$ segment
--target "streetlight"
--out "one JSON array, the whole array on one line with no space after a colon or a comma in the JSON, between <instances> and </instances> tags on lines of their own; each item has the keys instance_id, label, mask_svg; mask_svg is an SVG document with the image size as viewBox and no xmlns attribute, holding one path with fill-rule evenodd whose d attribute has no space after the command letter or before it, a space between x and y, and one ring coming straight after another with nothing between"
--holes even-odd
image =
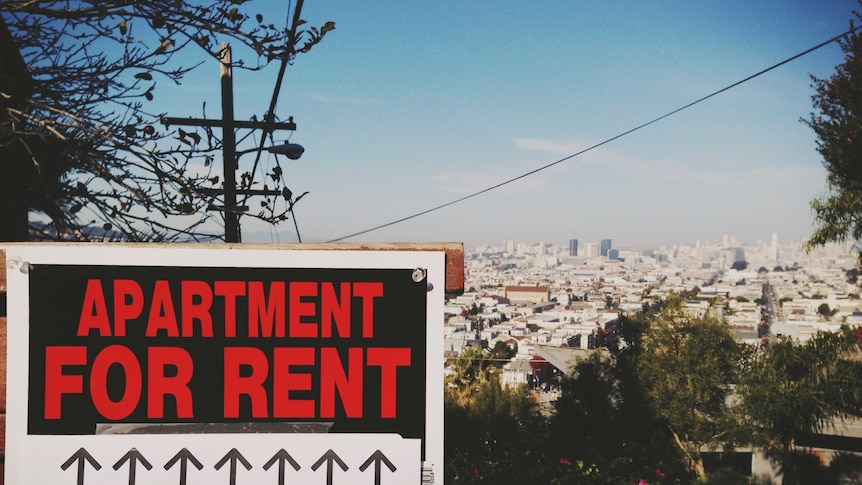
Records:
<instances>
[{"instance_id":1,"label":"streetlight","mask_svg":"<svg viewBox=\"0 0 862 485\"><path fill-rule=\"evenodd\" d=\"M304 147L298 144L286 142L284 144L263 148L254 148L236 152L235 155L238 162L239 157L245 154L250 153L266 151L273 154L279 154L287 156L291 160L298 160L304 152Z\"/></svg>"},{"instance_id":2,"label":"streetlight","mask_svg":"<svg viewBox=\"0 0 862 485\"><path fill-rule=\"evenodd\" d=\"M282 195L281 191L269 189L236 189L236 179L234 173L238 165L239 158L246 154L266 151L270 153L284 155L293 160L299 159L305 151L304 147L298 144L286 142L280 145L262 148L255 148L239 151L232 151L234 163L225 167L223 189L209 189L201 188L196 191L206 195L224 195L224 204L223 208L225 221L225 241L229 243L240 243L239 219L239 210L247 210L247 208L237 206L237 195L258 196L275 196Z\"/></svg>"}]
</instances>

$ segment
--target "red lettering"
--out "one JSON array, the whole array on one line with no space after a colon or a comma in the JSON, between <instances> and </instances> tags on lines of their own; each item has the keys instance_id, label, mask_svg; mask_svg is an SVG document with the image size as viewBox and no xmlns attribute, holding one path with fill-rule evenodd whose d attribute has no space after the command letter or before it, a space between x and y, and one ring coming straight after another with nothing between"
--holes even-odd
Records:
<instances>
[{"instance_id":1,"label":"red lettering","mask_svg":"<svg viewBox=\"0 0 862 485\"><path fill-rule=\"evenodd\" d=\"M252 416L256 418L264 418L268 417L267 395L263 385L268 373L268 363L266 355L260 349L248 347L229 347L224 349L224 418L238 418L240 413L240 396L245 395L251 399ZM243 378L242 370L251 366L251 375Z\"/></svg>"},{"instance_id":2,"label":"red lettering","mask_svg":"<svg viewBox=\"0 0 862 485\"><path fill-rule=\"evenodd\" d=\"M273 418L315 418L315 401L310 399L292 399L290 395L291 391L309 391L313 387L310 373L292 373L289 367L298 365L307 366L315 364L315 349L306 347L300 348L279 347L274 349L273 414Z\"/></svg>"},{"instance_id":3,"label":"red lettering","mask_svg":"<svg viewBox=\"0 0 862 485\"><path fill-rule=\"evenodd\" d=\"M68 375L63 373L63 367L69 365L86 365L87 349L83 346L47 346L45 350L45 386L44 419L60 419L62 415L62 394L79 394L83 392L83 375Z\"/></svg>"},{"instance_id":4,"label":"red lettering","mask_svg":"<svg viewBox=\"0 0 862 485\"><path fill-rule=\"evenodd\" d=\"M289 316L290 336L295 338L308 337L314 338L318 336L318 324L315 323L303 322L301 318L315 315L315 303L303 301L302 297L316 297L318 294L318 287L317 283L311 282L290 282L289 288L290 292Z\"/></svg>"},{"instance_id":5,"label":"red lettering","mask_svg":"<svg viewBox=\"0 0 862 485\"><path fill-rule=\"evenodd\" d=\"M153 301L150 309L146 333L146 337L153 337L158 336L158 332L164 330L169 337L179 337L178 325L169 285L166 280L156 280L153 292Z\"/></svg>"},{"instance_id":6,"label":"red lettering","mask_svg":"<svg viewBox=\"0 0 862 485\"><path fill-rule=\"evenodd\" d=\"M105 337L111 336L110 320L109 319L102 284L100 280L90 279L87 283L77 332L77 336L88 336L90 331L94 329L98 331L98 336Z\"/></svg>"},{"instance_id":7,"label":"red lettering","mask_svg":"<svg viewBox=\"0 0 862 485\"><path fill-rule=\"evenodd\" d=\"M209 285L202 281L191 280L187 281L183 280L181 284L181 288L182 300L181 301L182 337L194 337L194 331L193 325L195 320L200 321L200 336L205 337L213 337L212 317L210 311L213 301L213 294Z\"/></svg>"},{"instance_id":8,"label":"red lettering","mask_svg":"<svg viewBox=\"0 0 862 485\"><path fill-rule=\"evenodd\" d=\"M269 299L267 303L262 281L249 281L248 286L248 310L249 314L248 323L249 337L271 337L275 327L275 337L285 337L285 283L277 281L271 282L269 292Z\"/></svg>"},{"instance_id":9,"label":"red lettering","mask_svg":"<svg viewBox=\"0 0 862 485\"><path fill-rule=\"evenodd\" d=\"M402 367L411 365L411 348L369 348L367 351L367 357L366 362L368 366L379 366L381 369L381 418L396 418L397 390L397 367Z\"/></svg>"},{"instance_id":10,"label":"red lettering","mask_svg":"<svg viewBox=\"0 0 862 485\"><path fill-rule=\"evenodd\" d=\"M346 374L336 348L321 348L320 371L320 418L335 418L335 395L337 387L346 416L350 418L361 418L363 410L363 348L348 348L348 370Z\"/></svg>"},{"instance_id":11,"label":"red lettering","mask_svg":"<svg viewBox=\"0 0 862 485\"><path fill-rule=\"evenodd\" d=\"M373 327L374 303L373 299L379 297L383 297L383 286L382 282L359 282L354 284L353 295L362 298L363 317L362 326L362 334L363 338L373 338Z\"/></svg>"},{"instance_id":12,"label":"red lettering","mask_svg":"<svg viewBox=\"0 0 862 485\"><path fill-rule=\"evenodd\" d=\"M147 418L163 418L165 397L170 394L174 397L176 405L176 418L193 418L192 394L188 386L192 376L194 366L191 356L186 350L176 347L150 347L148 351L147 372ZM175 374L171 377L166 376L166 370L169 366L175 368Z\"/></svg>"},{"instance_id":13,"label":"red lettering","mask_svg":"<svg viewBox=\"0 0 862 485\"><path fill-rule=\"evenodd\" d=\"M102 350L95 359L92 365L90 381L90 390L93 403L97 411L105 418L111 420L120 420L129 416L134 410L140 400L142 388L142 376L140 366L136 357L132 351L125 346L117 345L111 345ZM125 379L125 384L123 394L119 401L113 401L108 394L107 385L108 371L114 364L118 364L122 367Z\"/></svg>"},{"instance_id":14,"label":"red lettering","mask_svg":"<svg viewBox=\"0 0 862 485\"><path fill-rule=\"evenodd\" d=\"M136 281L121 279L114 281L114 336L123 337L126 335L126 325L127 321L137 318L141 315L144 305L142 288Z\"/></svg>"},{"instance_id":15,"label":"red lettering","mask_svg":"<svg viewBox=\"0 0 862 485\"><path fill-rule=\"evenodd\" d=\"M217 296L221 296L225 298L224 307L224 316L225 320L224 325L224 336L228 338L236 337L236 318L237 314L236 307L236 297L245 295L245 283L236 281L216 281L214 287L214 291Z\"/></svg>"},{"instance_id":16,"label":"red lettering","mask_svg":"<svg viewBox=\"0 0 862 485\"><path fill-rule=\"evenodd\" d=\"M334 285L330 282L322 283L321 302L321 337L328 338L333 337L333 321L338 330L338 333L341 338L350 338L350 283L344 282L340 283L340 298L336 297Z\"/></svg>"}]
</instances>

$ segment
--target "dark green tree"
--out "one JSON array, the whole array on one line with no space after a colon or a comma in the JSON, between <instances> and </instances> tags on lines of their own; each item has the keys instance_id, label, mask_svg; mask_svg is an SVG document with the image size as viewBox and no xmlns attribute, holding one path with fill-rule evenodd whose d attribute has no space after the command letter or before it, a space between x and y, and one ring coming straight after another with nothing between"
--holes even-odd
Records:
<instances>
[{"instance_id":1,"label":"dark green tree","mask_svg":"<svg viewBox=\"0 0 862 485\"><path fill-rule=\"evenodd\" d=\"M775 342L764 350L752 350L746 362L745 369L737 386L738 415L747 423L746 429L751 445L764 451L779 464L785 484L810 483L802 476L794 441L805 434L820 432L827 426L842 418L862 416L862 366L857 358L859 350L857 333L844 328L841 333L819 333L803 344L790 339Z\"/></svg>"},{"instance_id":2,"label":"dark green tree","mask_svg":"<svg viewBox=\"0 0 862 485\"><path fill-rule=\"evenodd\" d=\"M700 451L704 447L723 447L729 442L734 425L728 405L729 388L736 380L740 349L727 324L717 319L711 312L700 318L693 318L685 311L680 298L670 297L666 306L651 322L641 338L639 353L635 367L653 412L664 422L681 452L687 459L691 471L701 478L706 476Z\"/></svg>"},{"instance_id":3,"label":"dark green tree","mask_svg":"<svg viewBox=\"0 0 862 485\"><path fill-rule=\"evenodd\" d=\"M167 129L159 123L157 83L180 83L189 72L208 58L222 60L221 42L230 42L235 49L231 64L236 68L257 70L274 61L290 63L298 53L307 51L335 26L329 21L318 29L300 21L298 1L290 28L281 27L252 10L250 0L54 0L38 1L0 0L0 42L3 60L0 95L0 240L27 240L29 232L42 226L28 226L30 214L42 212L54 225L45 235L61 234L66 239L86 239L93 224L117 231L127 240L182 240L219 237L201 228L216 213L205 210L214 201L199 189L220 187L218 176L211 174L213 154L221 151L220 132ZM275 222L284 212L263 211L251 215Z\"/></svg>"},{"instance_id":4,"label":"dark green tree","mask_svg":"<svg viewBox=\"0 0 862 485\"><path fill-rule=\"evenodd\" d=\"M803 120L817 135L817 149L822 158L822 162L827 171L828 193L810 202L815 215L816 229L806 244L809 248L831 242L856 241L862 237L862 39L857 31L849 34L839 42L844 53L844 62L836 67L834 74L828 78L812 77L814 93L812 100L815 111Z\"/></svg>"},{"instance_id":5,"label":"dark green tree","mask_svg":"<svg viewBox=\"0 0 862 485\"><path fill-rule=\"evenodd\" d=\"M499 375L494 374L473 389L469 402L465 402L449 389L445 395L445 427L444 436L446 452L445 483L458 484L498 484L547 483L553 471L547 452L547 423L525 385L513 388L501 386Z\"/></svg>"}]
</instances>

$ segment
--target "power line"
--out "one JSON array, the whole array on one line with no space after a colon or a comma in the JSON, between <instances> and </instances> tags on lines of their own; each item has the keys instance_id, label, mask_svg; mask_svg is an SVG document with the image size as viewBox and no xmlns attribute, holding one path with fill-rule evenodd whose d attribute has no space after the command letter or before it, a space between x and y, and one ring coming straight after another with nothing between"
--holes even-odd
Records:
<instances>
[{"instance_id":1,"label":"power line","mask_svg":"<svg viewBox=\"0 0 862 485\"><path fill-rule=\"evenodd\" d=\"M338 242L381 229L445 208L499 188L547 169L628 135L689 108L784 65L845 37L853 33L861 27L852 27L850 30L834 37L732 84L651 120L582 150L535 169L473 193L451 201L411 215L358 232L327 241L328 242Z\"/></svg>"}]
</instances>

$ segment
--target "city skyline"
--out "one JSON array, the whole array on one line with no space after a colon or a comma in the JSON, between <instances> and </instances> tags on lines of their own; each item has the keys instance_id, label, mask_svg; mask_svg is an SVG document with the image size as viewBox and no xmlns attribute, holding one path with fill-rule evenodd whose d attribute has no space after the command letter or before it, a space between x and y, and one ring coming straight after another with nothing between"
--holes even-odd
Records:
<instances>
[{"instance_id":1,"label":"city skyline","mask_svg":"<svg viewBox=\"0 0 862 485\"><path fill-rule=\"evenodd\" d=\"M292 192L310 192L295 209L303 241L331 241L439 207L563 159L735 83L848 30L856 1L671 2L657 4L586 2L547 5L529 9L490 9L481 4L401 2L346 5L328 0L305 4L302 15L312 26L335 20L336 29L309 53L300 55L289 69L278 111L280 117L294 116L299 128L290 138L307 149L301 160L282 163ZM817 154L814 133L799 121L812 111L810 74L827 78L844 57L835 42L645 128L529 176L455 204L350 239L346 241L460 241L469 246L506 239L565 241L574 230L582 241L597 241L611 233L616 241L652 247L719 239L727 232L742 241L768 240L776 232L785 240L805 240L812 232L811 200L824 192L826 175ZM202 102L219 107L216 66L205 65L180 87L159 86L156 99L169 99L170 116L199 115ZM258 73L236 72L237 118L261 116L272 89L273 68ZM243 232L283 242L296 239L291 221L273 231L244 219ZM286 13L281 2L265 2L267 18L278 22Z\"/></svg>"}]
</instances>

